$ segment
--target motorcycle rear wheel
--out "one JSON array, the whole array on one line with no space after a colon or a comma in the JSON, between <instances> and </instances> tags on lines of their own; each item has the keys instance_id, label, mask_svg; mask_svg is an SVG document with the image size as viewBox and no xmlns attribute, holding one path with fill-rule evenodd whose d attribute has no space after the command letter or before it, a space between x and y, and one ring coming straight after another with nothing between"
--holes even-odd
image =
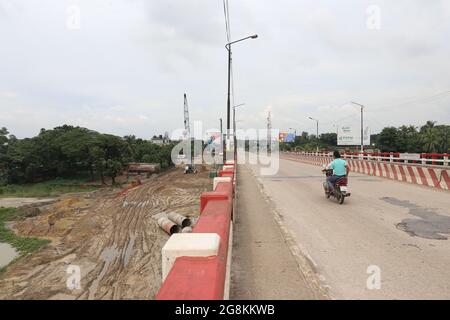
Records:
<instances>
[{"instance_id":1,"label":"motorcycle rear wheel","mask_svg":"<svg viewBox=\"0 0 450 320\"><path fill-rule=\"evenodd\" d=\"M343 194L339 194L338 199L340 205L341 205L343 204L345 200L345 196Z\"/></svg>"}]
</instances>

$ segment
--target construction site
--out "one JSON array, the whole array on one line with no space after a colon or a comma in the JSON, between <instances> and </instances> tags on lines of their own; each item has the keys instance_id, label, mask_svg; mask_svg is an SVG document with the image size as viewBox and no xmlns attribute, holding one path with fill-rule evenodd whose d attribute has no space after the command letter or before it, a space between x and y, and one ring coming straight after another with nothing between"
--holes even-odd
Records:
<instances>
[{"instance_id":1,"label":"construction site","mask_svg":"<svg viewBox=\"0 0 450 320\"><path fill-rule=\"evenodd\" d=\"M187 217L197 217L199 212L199 195L211 188L211 182L206 167L198 167L198 175L185 175L180 168L175 168L152 178L142 181L142 185L133 187L129 190L107 189L81 194L66 195L49 203L38 203L25 206L25 212L30 212L30 207L37 208L37 216L24 217L10 226L20 236L49 239L51 243L40 250L13 263L0 276L0 299L153 299L161 284L161 249L169 237L153 217L164 212L175 212ZM69 265L79 266L81 273L81 288L77 290L69 290L66 283L68 278L67 269Z\"/></svg>"}]
</instances>

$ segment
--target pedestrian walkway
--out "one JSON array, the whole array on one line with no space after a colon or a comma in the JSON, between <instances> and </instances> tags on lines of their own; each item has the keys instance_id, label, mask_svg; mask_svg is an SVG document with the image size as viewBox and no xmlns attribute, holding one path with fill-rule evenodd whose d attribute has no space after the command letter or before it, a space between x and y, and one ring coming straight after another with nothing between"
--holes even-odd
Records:
<instances>
[{"instance_id":1,"label":"pedestrian walkway","mask_svg":"<svg viewBox=\"0 0 450 320\"><path fill-rule=\"evenodd\" d=\"M263 300L288 300L315 299L314 291L308 287L306 280L300 271L297 263L286 242L282 232L268 203L261 193L256 180L248 166L239 166L237 181L237 204L235 216L231 288L230 298L234 300L244 300L248 299Z\"/></svg>"}]
</instances>

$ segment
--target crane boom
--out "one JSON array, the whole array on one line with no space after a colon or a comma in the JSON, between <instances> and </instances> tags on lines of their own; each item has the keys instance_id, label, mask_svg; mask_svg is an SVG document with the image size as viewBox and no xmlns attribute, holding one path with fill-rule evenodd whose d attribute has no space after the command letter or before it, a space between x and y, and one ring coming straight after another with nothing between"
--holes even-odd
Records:
<instances>
[{"instance_id":1,"label":"crane boom","mask_svg":"<svg viewBox=\"0 0 450 320\"><path fill-rule=\"evenodd\" d=\"M188 95L184 94L184 125L186 133L187 139L190 139L190 129L189 112L188 105L187 96Z\"/></svg>"}]
</instances>

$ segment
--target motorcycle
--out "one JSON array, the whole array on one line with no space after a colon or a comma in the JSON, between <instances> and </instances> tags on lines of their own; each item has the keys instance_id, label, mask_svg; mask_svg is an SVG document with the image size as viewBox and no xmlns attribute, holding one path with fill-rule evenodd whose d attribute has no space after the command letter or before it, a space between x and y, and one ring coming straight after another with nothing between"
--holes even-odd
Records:
<instances>
[{"instance_id":1,"label":"motorcycle","mask_svg":"<svg viewBox=\"0 0 450 320\"><path fill-rule=\"evenodd\" d=\"M336 181L336 182L331 190L329 190L328 184L326 180L323 185L324 187L326 197L328 200L331 196L332 197L336 198L339 203L339 204L343 204L345 200L346 197L350 197L352 195L351 194L348 188L348 177L343 177ZM324 169L321 171L325 173L325 174L327 178L333 175L333 170L331 169L327 169L325 165L324 164Z\"/></svg>"}]
</instances>

